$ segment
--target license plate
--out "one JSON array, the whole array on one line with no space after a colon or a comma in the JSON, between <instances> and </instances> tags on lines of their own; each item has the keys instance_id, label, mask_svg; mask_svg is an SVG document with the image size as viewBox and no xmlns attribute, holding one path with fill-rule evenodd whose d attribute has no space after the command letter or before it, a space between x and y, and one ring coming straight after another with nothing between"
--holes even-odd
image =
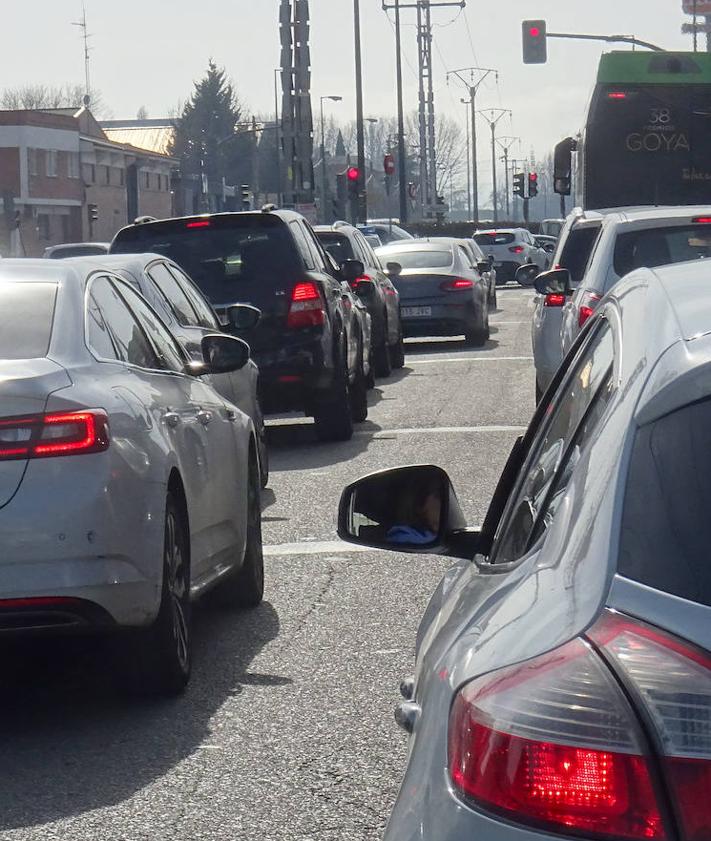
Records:
<instances>
[{"instance_id":1,"label":"license plate","mask_svg":"<svg viewBox=\"0 0 711 841\"><path fill-rule=\"evenodd\" d=\"M428 317L432 315L431 307L428 306L424 307L403 307L400 314L404 317Z\"/></svg>"}]
</instances>

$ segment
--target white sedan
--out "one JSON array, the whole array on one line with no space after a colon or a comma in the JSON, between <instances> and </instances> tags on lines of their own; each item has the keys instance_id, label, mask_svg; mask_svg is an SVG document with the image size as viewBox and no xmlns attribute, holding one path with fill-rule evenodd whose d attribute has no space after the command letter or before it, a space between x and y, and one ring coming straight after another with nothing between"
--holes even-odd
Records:
<instances>
[{"instance_id":1,"label":"white sedan","mask_svg":"<svg viewBox=\"0 0 711 841\"><path fill-rule=\"evenodd\" d=\"M257 437L251 419L219 395L201 375L240 369L250 358L247 344L224 334L208 335L202 341L204 364L193 363L150 306L126 281L108 271L60 261L3 260L0 270L0 607L0 631L24 632L114 629L129 683L143 690L167 694L179 692L189 680L191 660L190 602L219 584L221 597L237 605L257 605L264 594Z\"/></svg>"}]
</instances>

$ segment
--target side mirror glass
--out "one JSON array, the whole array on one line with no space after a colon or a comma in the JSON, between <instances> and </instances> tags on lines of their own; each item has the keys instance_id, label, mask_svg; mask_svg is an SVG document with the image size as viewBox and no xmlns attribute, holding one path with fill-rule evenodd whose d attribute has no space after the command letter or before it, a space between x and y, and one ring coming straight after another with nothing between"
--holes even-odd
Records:
<instances>
[{"instance_id":1,"label":"side mirror glass","mask_svg":"<svg viewBox=\"0 0 711 841\"><path fill-rule=\"evenodd\" d=\"M540 294L544 295L555 294L568 296L572 293L570 272L566 269L554 269L540 274L536 277L534 283L536 291Z\"/></svg>"},{"instance_id":2,"label":"side mirror glass","mask_svg":"<svg viewBox=\"0 0 711 841\"><path fill-rule=\"evenodd\" d=\"M397 262L388 262L386 265L386 271L389 277L395 277L399 276L402 272L402 266Z\"/></svg>"},{"instance_id":3,"label":"side mirror glass","mask_svg":"<svg viewBox=\"0 0 711 841\"><path fill-rule=\"evenodd\" d=\"M201 346L205 367L201 373L228 373L240 370L246 365L250 357L250 346L241 339L224 334L209 334L202 338Z\"/></svg>"},{"instance_id":4,"label":"side mirror glass","mask_svg":"<svg viewBox=\"0 0 711 841\"><path fill-rule=\"evenodd\" d=\"M244 331L254 329L260 320L262 315L261 310L256 307L246 304L239 304L228 307L226 314L229 326L238 331Z\"/></svg>"},{"instance_id":5,"label":"side mirror glass","mask_svg":"<svg viewBox=\"0 0 711 841\"><path fill-rule=\"evenodd\" d=\"M527 287L533 287L537 277L540 273L540 267L534 264L526 264L521 266L516 270L515 277L516 281L522 286Z\"/></svg>"},{"instance_id":6,"label":"side mirror glass","mask_svg":"<svg viewBox=\"0 0 711 841\"><path fill-rule=\"evenodd\" d=\"M347 282L352 283L363 275L365 271L364 265L360 260L347 259L341 265L341 272L344 278Z\"/></svg>"},{"instance_id":7,"label":"side mirror glass","mask_svg":"<svg viewBox=\"0 0 711 841\"><path fill-rule=\"evenodd\" d=\"M365 477L347 487L343 492L339 508L339 535L343 540L365 546L409 553L458 552L462 547L461 535L467 535L470 541L462 557L473 557L475 550L471 543L473 533L467 531L465 522L449 477L440 467L424 465L385 470Z\"/></svg>"}]
</instances>

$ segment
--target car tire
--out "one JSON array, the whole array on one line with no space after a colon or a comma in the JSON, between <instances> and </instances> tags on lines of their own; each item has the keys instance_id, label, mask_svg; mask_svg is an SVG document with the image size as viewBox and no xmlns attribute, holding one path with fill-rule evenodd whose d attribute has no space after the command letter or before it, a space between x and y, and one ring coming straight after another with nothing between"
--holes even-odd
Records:
<instances>
[{"instance_id":1,"label":"car tire","mask_svg":"<svg viewBox=\"0 0 711 841\"><path fill-rule=\"evenodd\" d=\"M341 345L335 361L335 367L333 384L327 394L318 398L314 410L315 428L317 437L322 441L349 441L353 433L353 424L345 348Z\"/></svg>"},{"instance_id":2,"label":"car tire","mask_svg":"<svg viewBox=\"0 0 711 841\"><path fill-rule=\"evenodd\" d=\"M263 490L267 487L269 479L269 451L267 437L266 428L263 428L260 435L259 458L260 486Z\"/></svg>"},{"instance_id":3,"label":"car tire","mask_svg":"<svg viewBox=\"0 0 711 841\"><path fill-rule=\"evenodd\" d=\"M385 336L381 344L374 349L374 369L376 377L385 378L391 375L392 369L389 350L386 337L387 335L387 328L385 328Z\"/></svg>"},{"instance_id":4,"label":"car tire","mask_svg":"<svg viewBox=\"0 0 711 841\"><path fill-rule=\"evenodd\" d=\"M488 320L488 307L486 310L480 309L475 319L465 333L465 343L467 346L480 347L484 346L489 338L490 334L490 330Z\"/></svg>"},{"instance_id":5,"label":"car tire","mask_svg":"<svg viewBox=\"0 0 711 841\"><path fill-rule=\"evenodd\" d=\"M361 423L367 420L368 414L368 390L366 377L361 368L350 388L351 416L354 423Z\"/></svg>"},{"instance_id":6,"label":"car tire","mask_svg":"<svg viewBox=\"0 0 711 841\"><path fill-rule=\"evenodd\" d=\"M497 291L496 284L493 284L490 291L489 304L489 310L494 310L494 311L498 309L497 296Z\"/></svg>"},{"instance_id":7,"label":"car tire","mask_svg":"<svg viewBox=\"0 0 711 841\"><path fill-rule=\"evenodd\" d=\"M392 369L400 369L404 367L405 363L405 356L404 339L402 329L402 327L400 327L397 343L390 347L390 360Z\"/></svg>"},{"instance_id":8,"label":"car tire","mask_svg":"<svg viewBox=\"0 0 711 841\"><path fill-rule=\"evenodd\" d=\"M158 616L149 627L128 633L118 638L122 665L130 691L142 695L175 696L183 691L190 678L192 641L191 624L189 539L184 517L174 495L169 493L166 502L161 600Z\"/></svg>"},{"instance_id":9,"label":"car tire","mask_svg":"<svg viewBox=\"0 0 711 841\"><path fill-rule=\"evenodd\" d=\"M216 601L223 607L234 607L245 608L256 607L262 602L264 593L264 566L262 533L261 496L259 484L259 476L256 456L252 450L250 454L247 508L247 532L245 552L243 562L240 568L226 577L215 590Z\"/></svg>"}]
</instances>

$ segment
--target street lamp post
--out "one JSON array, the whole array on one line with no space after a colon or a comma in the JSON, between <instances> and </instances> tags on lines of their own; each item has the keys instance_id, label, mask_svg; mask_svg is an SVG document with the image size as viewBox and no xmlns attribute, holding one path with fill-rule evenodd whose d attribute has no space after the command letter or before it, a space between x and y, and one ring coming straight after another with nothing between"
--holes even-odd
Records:
<instances>
[{"instance_id":1,"label":"street lamp post","mask_svg":"<svg viewBox=\"0 0 711 841\"><path fill-rule=\"evenodd\" d=\"M335 102L340 102L343 98L337 95L320 96L321 143L320 151L321 153L321 219L323 223L327 223L328 219L328 215L326 211L327 193L327 174L325 144L325 125L323 104L326 99Z\"/></svg>"}]
</instances>

